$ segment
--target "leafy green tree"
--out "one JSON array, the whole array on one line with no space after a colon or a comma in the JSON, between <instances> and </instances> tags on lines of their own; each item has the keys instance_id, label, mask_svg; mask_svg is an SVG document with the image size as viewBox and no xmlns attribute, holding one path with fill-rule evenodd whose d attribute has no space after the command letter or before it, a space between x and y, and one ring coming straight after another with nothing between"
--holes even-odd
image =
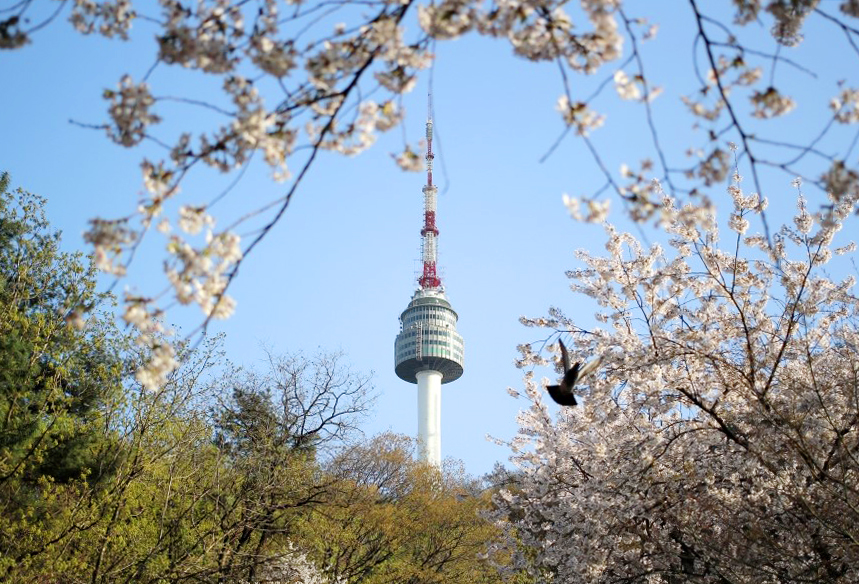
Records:
<instances>
[{"instance_id":1,"label":"leafy green tree","mask_svg":"<svg viewBox=\"0 0 859 584\"><path fill-rule=\"evenodd\" d=\"M71 504L75 495L107 482L123 458L117 434L111 430L111 416L118 411L122 396L122 378L126 365L122 357L124 342L109 319L91 310L104 299L95 293L94 269L79 255L59 251L60 235L50 231L44 216L44 199L20 189L11 190L8 172L0 177L0 559L0 575L13 567L37 562L51 546L62 545L71 533L87 530L92 524L80 499ZM81 315L84 310L91 313L85 322Z\"/></svg>"},{"instance_id":2,"label":"leafy green tree","mask_svg":"<svg viewBox=\"0 0 859 584\"><path fill-rule=\"evenodd\" d=\"M334 480L321 472L316 459L351 436L373 400L370 376L354 372L343 363L343 354L320 352L310 357L300 354L281 356L269 355L269 366L265 372L238 371L227 379L221 390L230 394L215 407L213 422L217 444L224 458L224 471L234 478L228 490L220 492L218 508L223 532L218 561L220 572L235 578L255 579L261 569L279 561L280 556L289 550L296 528L309 509L330 501Z\"/></svg>"},{"instance_id":3,"label":"leafy green tree","mask_svg":"<svg viewBox=\"0 0 859 584\"><path fill-rule=\"evenodd\" d=\"M482 558L488 547L498 536L497 528L480 514L490 506L489 494L454 465L439 469L414 460L414 442L406 436L384 434L341 451L326 467L327 472L338 479L335 497L328 504L315 507L305 525L304 544L314 546L314 554L319 564L325 566L330 578L339 582L381 584L413 584L452 583L487 584L503 581L497 569Z\"/></svg>"}]
</instances>

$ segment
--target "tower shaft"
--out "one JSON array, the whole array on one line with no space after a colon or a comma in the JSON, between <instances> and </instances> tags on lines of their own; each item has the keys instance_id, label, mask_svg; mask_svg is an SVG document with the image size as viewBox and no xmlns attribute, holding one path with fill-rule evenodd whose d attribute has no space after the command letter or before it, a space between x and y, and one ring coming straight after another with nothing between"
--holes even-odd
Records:
<instances>
[{"instance_id":1,"label":"tower shaft","mask_svg":"<svg viewBox=\"0 0 859 584\"><path fill-rule=\"evenodd\" d=\"M441 464L441 391L442 373L432 370L423 370L416 374L418 389L418 446L419 458L424 461L437 466Z\"/></svg>"}]
</instances>

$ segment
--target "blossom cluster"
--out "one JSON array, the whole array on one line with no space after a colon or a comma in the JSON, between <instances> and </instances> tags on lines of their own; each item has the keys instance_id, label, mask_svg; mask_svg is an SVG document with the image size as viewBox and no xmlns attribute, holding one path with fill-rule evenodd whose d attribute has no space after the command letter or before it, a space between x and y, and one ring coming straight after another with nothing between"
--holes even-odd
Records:
<instances>
[{"instance_id":1,"label":"blossom cluster","mask_svg":"<svg viewBox=\"0 0 859 584\"><path fill-rule=\"evenodd\" d=\"M834 111L835 119L840 123L846 124L859 123L859 89L844 88L839 95L831 100L830 107Z\"/></svg>"},{"instance_id":2,"label":"blossom cluster","mask_svg":"<svg viewBox=\"0 0 859 584\"><path fill-rule=\"evenodd\" d=\"M750 99L754 107L753 116L760 118L768 118L780 116L790 112L796 105L794 100L788 96L783 95L774 87L769 87L764 92L755 91Z\"/></svg>"},{"instance_id":3,"label":"blossom cluster","mask_svg":"<svg viewBox=\"0 0 859 584\"><path fill-rule=\"evenodd\" d=\"M222 0L213 1L210 6L205 3L199 3L195 9L186 8L182 3L176 0L160 0L164 18L164 32L158 37L159 47L159 60L168 64L176 64L210 73L224 73L232 71L240 61L236 54L236 42L244 38L244 20L242 11L236 6L230 6L229 2ZM261 18L263 25L266 19Z\"/></svg>"},{"instance_id":4,"label":"blossom cluster","mask_svg":"<svg viewBox=\"0 0 859 584\"><path fill-rule=\"evenodd\" d=\"M619 96L623 99L637 101L652 101L662 93L662 87L649 87L644 79L639 73L631 78L621 69L615 72L614 77L615 88Z\"/></svg>"},{"instance_id":5,"label":"blossom cluster","mask_svg":"<svg viewBox=\"0 0 859 584\"><path fill-rule=\"evenodd\" d=\"M276 557L262 569L260 576L265 582L299 582L303 584L345 584L340 578L332 580L309 559L305 553L296 547L293 543L289 542L287 550Z\"/></svg>"},{"instance_id":6,"label":"blossom cluster","mask_svg":"<svg viewBox=\"0 0 859 584\"><path fill-rule=\"evenodd\" d=\"M104 97L110 101L109 113L113 124L107 127L107 132L110 139L125 147L135 146L146 136L147 127L160 121L160 117L151 111L154 100L146 83L135 84L129 75L125 75L120 81L117 91L105 90Z\"/></svg>"},{"instance_id":7,"label":"blossom cluster","mask_svg":"<svg viewBox=\"0 0 859 584\"><path fill-rule=\"evenodd\" d=\"M564 204L573 218L578 221L593 223L600 223L604 221L608 218L610 207L610 200L601 201L593 200L587 200L583 201L577 198L564 194L563 199ZM585 214L581 213L584 205Z\"/></svg>"},{"instance_id":8,"label":"blossom cluster","mask_svg":"<svg viewBox=\"0 0 859 584\"><path fill-rule=\"evenodd\" d=\"M173 259L164 264L166 275L173 288L173 293L180 304L197 304L206 316L219 319L228 318L234 310L235 301L225 293L229 278L229 273L241 259L243 254L238 234L228 231L214 233L214 218L207 214L205 207L195 207L183 206L180 210L179 229L190 235L196 235L205 228L205 246L196 248L178 234L171 235L168 250ZM169 224L161 230L169 232Z\"/></svg>"},{"instance_id":9,"label":"blossom cluster","mask_svg":"<svg viewBox=\"0 0 859 584\"><path fill-rule=\"evenodd\" d=\"M125 308L123 319L126 323L134 327L138 332L135 342L144 352L144 362L135 373L135 377L145 390L156 392L166 384L171 373L179 367L174 345L166 339L168 332L162 324L163 311L153 307L152 299L126 293L124 300Z\"/></svg>"},{"instance_id":10,"label":"blossom cluster","mask_svg":"<svg viewBox=\"0 0 859 584\"><path fill-rule=\"evenodd\" d=\"M113 220L94 219L90 222L90 229L84 233L84 241L92 245L94 262L97 269L116 276L124 276L126 272L126 266L122 262L122 250L137 239L137 233L128 227L128 221L123 219Z\"/></svg>"},{"instance_id":11,"label":"blossom cluster","mask_svg":"<svg viewBox=\"0 0 859 584\"><path fill-rule=\"evenodd\" d=\"M79 32L86 34L98 33L109 38L115 36L124 40L128 40L128 34L136 14L133 9L131 0L110 0L98 2L94 0L74 0L70 21Z\"/></svg>"},{"instance_id":12,"label":"blossom cluster","mask_svg":"<svg viewBox=\"0 0 859 584\"><path fill-rule=\"evenodd\" d=\"M565 123L569 126L574 127L577 134L581 136L587 136L591 130L598 128L604 124L605 116L597 113L588 107L587 103L581 102L571 103L567 95L562 95L558 100L556 108L562 115Z\"/></svg>"},{"instance_id":13,"label":"blossom cluster","mask_svg":"<svg viewBox=\"0 0 859 584\"><path fill-rule=\"evenodd\" d=\"M563 2L542 1L534 2L500 1L494 3L487 11L473 7L467 18L447 26L451 20L446 12L462 0L448 0L437 5L432 10L432 16L423 27L434 34L438 31L444 36L454 36L474 27L481 33L508 39L516 53L531 60L546 61L561 59L573 70L592 74L604 64L618 59L622 54L624 38L619 31L617 10L620 4L619 0L583 0L580 4L591 26L578 33L573 19L566 10Z\"/></svg>"}]
</instances>

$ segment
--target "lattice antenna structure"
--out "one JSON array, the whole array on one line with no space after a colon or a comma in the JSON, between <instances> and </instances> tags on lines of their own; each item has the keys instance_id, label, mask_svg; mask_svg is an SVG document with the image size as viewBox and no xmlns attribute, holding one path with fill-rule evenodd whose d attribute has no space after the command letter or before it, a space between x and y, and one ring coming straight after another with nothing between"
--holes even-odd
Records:
<instances>
[{"instance_id":1,"label":"lattice antenna structure","mask_svg":"<svg viewBox=\"0 0 859 584\"><path fill-rule=\"evenodd\" d=\"M421 233L422 238L421 253L423 264L423 272L418 280L422 289L430 289L441 288L442 284L437 272L437 240L439 232L436 223L437 188L433 183L433 162L434 156L432 150L433 127L432 112L432 95L430 90L428 97L428 110L426 126L426 137L427 149L426 158L427 182L422 191L424 195L424 223Z\"/></svg>"}]
</instances>

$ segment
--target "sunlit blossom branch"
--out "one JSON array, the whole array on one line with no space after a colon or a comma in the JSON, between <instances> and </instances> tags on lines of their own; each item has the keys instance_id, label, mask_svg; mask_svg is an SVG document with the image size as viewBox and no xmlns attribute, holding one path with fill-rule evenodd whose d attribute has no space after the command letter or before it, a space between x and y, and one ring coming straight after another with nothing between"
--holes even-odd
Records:
<instances>
[{"instance_id":1,"label":"sunlit blossom branch","mask_svg":"<svg viewBox=\"0 0 859 584\"><path fill-rule=\"evenodd\" d=\"M742 143L744 154L748 157L753 179L757 192L763 193L760 179L758 175L756 164L757 160L753 154L749 144L749 136L744 130L734 110L722 83L721 75L715 74L715 82L720 96L731 119L732 124L736 129ZM703 18L695 0L689 0L696 20L698 31L698 36L704 43L706 54L712 70L718 72L718 66L712 50L709 37L705 31ZM772 245L772 239L765 213L761 213L760 217L767 241Z\"/></svg>"},{"instance_id":2,"label":"sunlit blossom branch","mask_svg":"<svg viewBox=\"0 0 859 584\"><path fill-rule=\"evenodd\" d=\"M369 54L364 64L355 73L351 81L340 93L343 97L329 118L328 122L323 126L307 160L285 196L272 219L262 227L260 231L243 252L242 256L234 264L231 270L226 277L226 282L216 302L225 294L238 272L243 261L250 253L265 237L280 220L289 206L293 196L316 157L325 138L332 129L335 120L346 102L345 98L351 94L352 90L356 88L364 72L373 64L375 55L379 52L379 48ZM204 322L200 326L198 330L205 331L213 315L208 315ZM409 4L399 10L396 19L398 23L405 14Z\"/></svg>"}]
</instances>

